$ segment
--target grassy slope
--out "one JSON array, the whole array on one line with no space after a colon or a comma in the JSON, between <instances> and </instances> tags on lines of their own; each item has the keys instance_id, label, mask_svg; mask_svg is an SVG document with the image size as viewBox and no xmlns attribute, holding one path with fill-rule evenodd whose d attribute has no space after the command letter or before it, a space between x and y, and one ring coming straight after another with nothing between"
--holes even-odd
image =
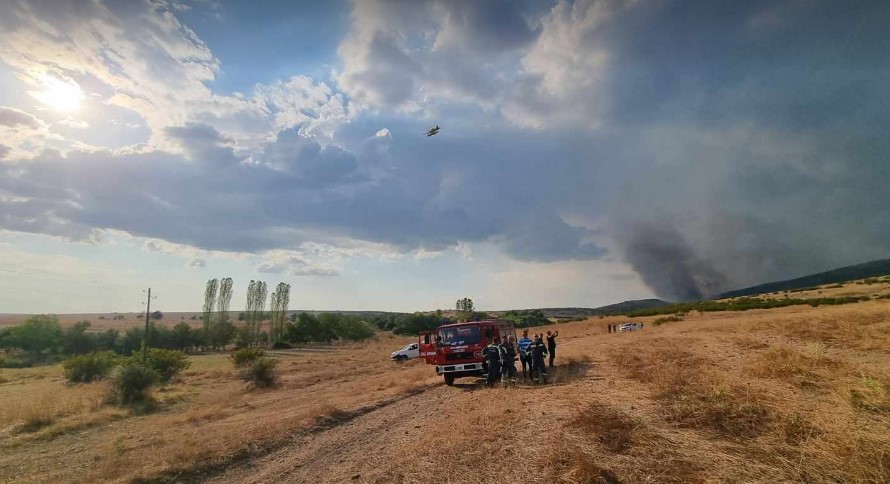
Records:
<instances>
[{"instance_id":1,"label":"grassy slope","mask_svg":"<svg viewBox=\"0 0 890 484\"><path fill-rule=\"evenodd\" d=\"M768 283L727 292L717 298L729 298L783 291L788 291L816 286L840 283L861 279L890 275L890 258L846 267L793 279Z\"/></svg>"}]
</instances>

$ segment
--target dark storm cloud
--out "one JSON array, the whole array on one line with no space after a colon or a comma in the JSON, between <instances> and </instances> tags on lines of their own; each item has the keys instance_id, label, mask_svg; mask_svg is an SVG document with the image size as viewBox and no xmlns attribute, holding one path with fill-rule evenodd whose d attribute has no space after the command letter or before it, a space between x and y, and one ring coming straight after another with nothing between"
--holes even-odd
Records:
<instances>
[{"instance_id":1,"label":"dark storm cloud","mask_svg":"<svg viewBox=\"0 0 890 484\"><path fill-rule=\"evenodd\" d=\"M819 271L890 255L890 194L882 187L890 177L887 154L890 144L876 127L890 123L890 94L886 56L888 42L885 27L890 8L875 1L857 8L832 2L736 3L726 4L677 2L651 7L651 15L633 11L625 21L617 17L603 37L617 57L609 82L608 120L627 127L671 124L688 128L653 136L650 156L661 163L627 175L640 192L659 194L648 198L648 206L627 199L615 213L615 224L638 224L623 241L628 260L659 296L693 300L726 289ZM675 235L680 229L691 244L686 246ZM623 31L628 28L644 34L630 38Z\"/></svg>"},{"instance_id":2,"label":"dark storm cloud","mask_svg":"<svg viewBox=\"0 0 890 484\"><path fill-rule=\"evenodd\" d=\"M376 109L340 125L331 144L304 137L297 126L242 151L214 125L192 123L164 131L186 154L81 152L0 163L0 206L0 227L84 238L92 228L111 228L208 249L246 251L285 248L322 237L345 237L390 244L401 250L446 248L459 242L494 241L514 258L533 262L601 258L605 250L593 240L607 239L660 298L697 299L728 289L890 256L890 142L885 132L890 119L887 23L890 7L883 3L791 2L586 1L559 2L548 12L533 11L532 2L355 2L354 29L339 48L344 67L336 76L344 93ZM299 261L271 261L257 270L330 271L299 266ZM425 107L434 119L412 120L392 112ZM435 139L420 134L434 122L445 127Z\"/></svg>"},{"instance_id":3,"label":"dark storm cloud","mask_svg":"<svg viewBox=\"0 0 890 484\"><path fill-rule=\"evenodd\" d=\"M299 134L299 126L279 132L274 142L264 144L258 157L264 164L298 177L311 187L326 186L353 183L360 180L357 170L358 163L354 154L336 145L328 145L323 147L316 142Z\"/></svg>"},{"instance_id":4,"label":"dark storm cloud","mask_svg":"<svg viewBox=\"0 0 890 484\"><path fill-rule=\"evenodd\" d=\"M15 127L22 126L34 129L38 129L42 123L34 116L29 113L23 111L12 107L0 106L0 126Z\"/></svg>"},{"instance_id":5,"label":"dark storm cloud","mask_svg":"<svg viewBox=\"0 0 890 484\"><path fill-rule=\"evenodd\" d=\"M193 159L218 165L230 165L238 163L242 160L235 155L231 147L232 140L225 137L212 126L206 124L190 122L183 126L166 127L164 131L171 139L180 143L186 151Z\"/></svg>"},{"instance_id":6,"label":"dark storm cloud","mask_svg":"<svg viewBox=\"0 0 890 484\"><path fill-rule=\"evenodd\" d=\"M113 154L109 152L69 152L66 157L48 156L19 164L0 164L0 191L22 198L12 209L4 211L3 228L82 238L94 228L112 228L143 236L196 246L202 249L251 252L295 246L316 237L342 236L389 244L406 251L423 247L429 250L445 249L462 241L500 240L509 253L526 260L585 259L599 257L603 251L586 239L587 230L567 225L555 211L540 211L534 199L521 193L530 178L544 176L543 166L532 156L513 157L523 149L510 140L484 148L483 140L442 142L434 155L423 136L390 147L391 138L378 135L361 144L357 154L333 144L323 147L289 129L251 155L249 163L228 146L224 137L208 126L190 125L166 130L186 149L189 160L170 153ZM469 145L492 156L486 164L465 155ZM299 275L329 275L329 268L296 268L290 263L290 272L299 269ZM544 181L537 202L548 199L549 185ZM522 172L514 179L501 171L509 166ZM493 175L503 179L496 185L489 183ZM533 232L550 234L535 240Z\"/></svg>"},{"instance_id":7,"label":"dark storm cloud","mask_svg":"<svg viewBox=\"0 0 890 484\"><path fill-rule=\"evenodd\" d=\"M340 85L351 97L371 105L414 108L428 97L441 97L490 104L498 99L522 49L531 44L538 34L535 15L539 13L542 3L504 1L468 2L431 1L394 2L372 0L354 3L353 28L338 50L344 66L338 77Z\"/></svg>"}]
</instances>

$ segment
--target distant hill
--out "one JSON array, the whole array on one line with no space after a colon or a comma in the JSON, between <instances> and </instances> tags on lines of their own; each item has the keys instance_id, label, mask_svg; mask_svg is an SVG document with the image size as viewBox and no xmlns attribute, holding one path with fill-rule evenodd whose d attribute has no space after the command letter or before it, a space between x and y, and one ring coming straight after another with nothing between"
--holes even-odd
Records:
<instances>
[{"instance_id":1,"label":"distant hill","mask_svg":"<svg viewBox=\"0 0 890 484\"><path fill-rule=\"evenodd\" d=\"M613 315L624 314L631 311L667 305L671 303L658 299L643 299L639 300L631 300L595 308L540 308L546 318L566 318L589 317L603 315Z\"/></svg>"},{"instance_id":2,"label":"distant hill","mask_svg":"<svg viewBox=\"0 0 890 484\"><path fill-rule=\"evenodd\" d=\"M783 281L772 282L727 292L719 295L714 299L719 299L753 295L790 290L801 289L816 286L839 283L854 280L886 275L890 275L890 259L884 259L840 268L829 271Z\"/></svg>"}]
</instances>

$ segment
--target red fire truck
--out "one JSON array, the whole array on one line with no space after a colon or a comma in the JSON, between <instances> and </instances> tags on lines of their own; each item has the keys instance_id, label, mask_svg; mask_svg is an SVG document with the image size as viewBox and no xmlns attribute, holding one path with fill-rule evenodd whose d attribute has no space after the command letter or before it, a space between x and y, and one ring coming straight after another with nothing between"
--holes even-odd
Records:
<instances>
[{"instance_id":1,"label":"red fire truck","mask_svg":"<svg viewBox=\"0 0 890 484\"><path fill-rule=\"evenodd\" d=\"M511 335L516 340L515 328L512 322L497 320L478 321L443 325L433 331L419 333L419 356L429 364L436 365L436 373L443 376L447 385L453 385L455 379L467 376L483 376L488 372L482 353L484 348L496 338L503 340Z\"/></svg>"}]
</instances>

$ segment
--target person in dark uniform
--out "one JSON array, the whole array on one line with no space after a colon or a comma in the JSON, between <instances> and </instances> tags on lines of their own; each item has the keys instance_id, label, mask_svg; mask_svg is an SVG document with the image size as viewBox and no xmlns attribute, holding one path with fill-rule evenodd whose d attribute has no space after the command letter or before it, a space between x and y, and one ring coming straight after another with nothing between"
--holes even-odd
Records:
<instances>
[{"instance_id":1,"label":"person in dark uniform","mask_svg":"<svg viewBox=\"0 0 890 484\"><path fill-rule=\"evenodd\" d=\"M500 355L499 338L495 338L483 351L483 356L487 364L487 376L486 385L493 388L500 375L501 360Z\"/></svg>"},{"instance_id":2,"label":"person in dark uniform","mask_svg":"<svg viewBox=\"0 0 890 484\"><path fill-rule=\"evenodd\" d=\"M508 336L506 341L503 342L500 346L501 368L501 373L502 383L507 383L508 379L515 383L516 367L515 368L516 348L515 344L513 341L513 336Z\"/></svg>"},{"instance_id":3,"label":"person in dark uniform","mask_svg":"<svg viewBox=\"0 0 890 484\"><path fill-rule=\"evenodd\" d=\"M531 371L531 361L528 355L529 348L534 341L528 337L528 329L523 330L522 337L518 341L519 356L523 373L523 378L528 378L528 374L527 370Z\"/></svg>"},{"instance_id":4,"label":"person in dark uniform","mask_svg":"<svg viewBox=\"0 0 890 484\"><path fill-rule=\"evenodd\" d=\"M556 338L558 335L558 331L554 331L552 334L548 329L546 338L549 355L549 367L554 367L554 362L556 350Z\"/></svg>"},{"instance_id":5,"label":"person in dark uniform","mask_svg":"<svg viewBox=\"0 0 890 484\"><path fill-rule=\"evenodd\" d=\"M537 384L541 378L546 384L548 375L545 360L546 355L547 357L547 350L541 334L535 334L535 338L534 341L530 347L532 372L531 372L533 379Z\"/></svg>"}]
</instances>

